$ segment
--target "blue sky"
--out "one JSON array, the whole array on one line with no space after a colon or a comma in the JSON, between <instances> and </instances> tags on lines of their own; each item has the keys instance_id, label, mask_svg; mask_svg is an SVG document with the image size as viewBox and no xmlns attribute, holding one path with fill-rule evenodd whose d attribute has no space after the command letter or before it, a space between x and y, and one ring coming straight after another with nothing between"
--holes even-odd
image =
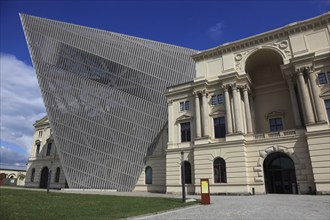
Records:
<instances>
[{"instance_id":1,"label":"blue sky","mask_svg":"<svg viewBox=\"0 0 330 220\"><path fill-rule=\"evenodd\" d=\"M18 13L22 13L121 33L199 50L203 50L260 33L281 27L290 23L311 18L330 11L330 0L297 0L275 1L260 0L252 1L147 1L75 1L61 0L53 1L11 0L0 0L0 46L1 58L0 62L1 74L1 130L0 163L14 165L25 164L32 144L33 123L46 114L40 94Z\"/></svg>"}]
</instances>

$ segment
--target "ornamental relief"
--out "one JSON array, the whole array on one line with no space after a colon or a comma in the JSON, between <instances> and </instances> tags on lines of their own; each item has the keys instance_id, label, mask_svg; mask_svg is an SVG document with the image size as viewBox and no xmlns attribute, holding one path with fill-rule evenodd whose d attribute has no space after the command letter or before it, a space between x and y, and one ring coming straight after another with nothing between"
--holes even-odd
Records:
<instances>
[{"instance_id":1,"label":"ornamental relief","mask_svg":"<svg viewBox=\"0 0 330 220\"><path fill-rule=\"evenodd\" d=\"M270 48L268 47L275 48L276 50L280 50L283 56L287 59L292 57L292 55L289 47L289 43L287 40L284 40L280 41L263 45L257 48L259 49ZM246 56L248 53L249 55L252 50L256 50L256 48L248 50L235 54L234 61L235 59L235 68L237 72L243 71L242 70L242 66L243 60L246 60Z\"/></svg>"}]
</instances>

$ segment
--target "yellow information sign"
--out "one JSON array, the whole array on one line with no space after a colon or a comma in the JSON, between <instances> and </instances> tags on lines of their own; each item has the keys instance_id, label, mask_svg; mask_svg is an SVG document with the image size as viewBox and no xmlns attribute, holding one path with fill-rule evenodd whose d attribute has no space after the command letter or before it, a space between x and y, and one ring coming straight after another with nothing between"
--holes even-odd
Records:
<instances>
[{"instance_id":1,"label":"yellow information sign","mask_svg":"<svg viewBox=\"0 0 330 220\"><path fill-rule=\"evenodd\" d=\"M202 191L203 194L209 193L208 181L201 181Z\"/></svg>"}]
</instances>

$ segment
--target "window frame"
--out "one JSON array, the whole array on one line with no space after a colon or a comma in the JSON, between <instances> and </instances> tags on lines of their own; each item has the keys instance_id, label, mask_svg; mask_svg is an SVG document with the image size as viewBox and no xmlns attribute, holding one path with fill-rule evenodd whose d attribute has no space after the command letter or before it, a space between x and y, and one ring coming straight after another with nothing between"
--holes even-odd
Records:
<instances>
[{"instance_id":1,"label":"window frame","mask_svg":"<svg viewBox=\"0 0 330 220\"><path fill-rule=\"evenodd\" d=\"M152 184L152 179L153 177L152 172L152 168L149 166L148 165L145 169L145 184L150 185Z\"/></svg>"},{"instance_id":2,"label":"window frame","mask_svg":"<svg viewBox=\"0 0 330 220\"><path fill-rule=\"evenodd\" d=\"M216 157L213 161L213 177L214 183L227 183L226 163L222 157ZM218 174L215 173L217 172Z\"/></svg>"},{"instance_id":3,"label":"window frame","mask_svg":"<svg viewBox=\"0 0 330 220\"><path fill-rule=\"evenodd\" d=\"M41 144L39 143L40 144L36 144L36 156L38 156L40 152L40 148Z\"/></svg>"},{"instance_id":4,"label":"window frame","mask_svg":"<svg viewBox=\"0 0 330 220\"><path fill-rule=\"evenodd\" d=\"M185 100L187 101L183 101L179 102L179 112L183 112L191 109L189 108L191 107L190 104L190 100Z\"/></svg>"},{"instance_id":5,"label":"window frame","mask_svg":"<svg viewBox=\"0 0 330 220\"><path fill-rule=\"evenodd\" d=\"M270 132L279 132L284 130L283 118L281 117L272 117L268 119L269 126ZM277 124L277 120L279 119L281 123L280 125L281 127L280 131L278 128L279 124ZM275 120L275 124L273 126L271 122L273 120L274 120ZM276 130L272 130L272 126L273 128L275 125Z\"/></svg>"},{"instance_id":6,"label":"window frame","mask_svg":"<svg viewBox=\"0 0 330 220\"><path fill-rule=\"evenodd\" d=\"M219 94L215 95L212 95L211 97L210 104L213 106L217 105L221 105L224 104L224 98L223 94Z\"/></svg>"},{"instance_id":7,"label":"window frame","mask_svg":"<svg viewBox=\"0 0 330 220\"><path fill-rule=\"evenodd\" d=\"M220 138L225 138L226 136L226 120L224 116L220 116L218 117L214 117L213 120L214 136L215 139ZM216 121L220 121L219 122L217 125ZM223 125L221 122L223 119Z\"/></svg>"},{"instance_id":8,"label":"window frame","mask_svg":"<svg viewBox=\"0 0 330 220\"><path fill-rule=\"evenodd\" d=\"M184 163L184 168L185 180L185 184L192 184L192 170L191 163L189 161L185 160Z\"/></svg>"},{"instance_id":9,"label":"window frame","mask_svg":"<svg viewBox=\"0 0 330 220\"><path fill-rule=\"evenodd\" d=\"M181 139L181 143L187 142L191 142L192 139L191 134L192 136L191 131L191 122L189 121L187 122L181 122L180 125L180 131ZM187 128L183 129L185 124L186 125L187 125L189 124L189 130L188 130L188 126L187 127Z\"/></svg>"},{"instance_id":10,"label":"window frame","mask_svg":"<svg viewBox=\"0 0 330 220\"><path fill-rule=\"evenodd\" d=\"M32 168L31 175L30 182L34 182L35 174L35 168Z\"/></svg>"},{"instance_id":11,"label":"window frame","mask_svg":"<svg viewBox=\"0 0 330 220\"><path fill-rule=\"evenodd\" d=\"M323 71L325 72L321 72L317 74L318 81L319 85L323 85L330 84L330 71Z\"/></svg>"},{"instance_id":12,"label":"window frame","mask_svg":"<svg viewBox=\"0 0 330 220\"><path fill-rule=\"evenodd\" d=\"M55 183L59 183L60 177L60 167L58 167L56 168L55 179Z\"/></svg>"},{"instance_id":13,"label":"window frame","mask_svg":"<svg viewBox=\"0 0 330 220\"><path fill-rule=\"evenodd\" d=\"M51 155L52 143L53 142L48 142L47 147L46 156L50 156Z\"/></svg>"}]
</instances>

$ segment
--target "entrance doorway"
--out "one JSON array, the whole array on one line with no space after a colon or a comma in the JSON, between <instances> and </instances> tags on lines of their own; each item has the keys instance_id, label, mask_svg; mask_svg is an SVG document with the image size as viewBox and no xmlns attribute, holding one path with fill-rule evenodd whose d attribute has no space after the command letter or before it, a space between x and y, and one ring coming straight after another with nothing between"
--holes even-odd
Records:
<instances>
[{"instance_id":1,"label":"entrance doorway","mask_svg":"<svg viewBox=\"0 0 330 220\"><path fill-rule=\"evenodd\" d=\"M265 160L263 165L264 171L265 181L266 193L287 194L297 194L297 186L295 170L293 160L284 153L277 152L269 155Z\"/></svg>"},{"instance_id":2,"label":"entrance doorway","mask_svg":"<svg viewBox=\"0 0 330 220\"><path fill-rule=\"evenodd\" d=\"M40 180L40 188L47 188L48 177L49 173L48 167L44 167L42 170Z\"/></svg>"}]
</instances>

